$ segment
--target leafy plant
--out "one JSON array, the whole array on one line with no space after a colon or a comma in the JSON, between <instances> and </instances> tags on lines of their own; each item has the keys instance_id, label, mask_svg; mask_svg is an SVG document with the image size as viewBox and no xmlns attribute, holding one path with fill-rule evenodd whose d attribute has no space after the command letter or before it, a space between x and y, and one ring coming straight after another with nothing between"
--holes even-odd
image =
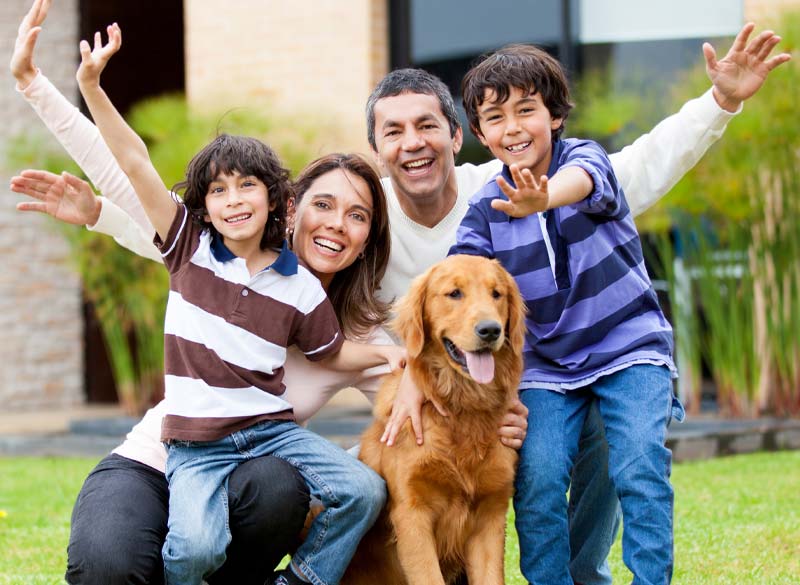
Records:
<instances>
[{"instance_id":1,"label":"leafy plant","mask_svg":"<svg viewBox=\"0 0 800 585\"><path fill-rule=\"evenodd\" d=\"M716 384L721 411L735 415L766 413L800 415L800 182L800 121L794 103L800 80L800 65L796 58L770 74L768 81L729 124L725 135L659 205L636 220L640 230L660 232L660 274L670 282L673 314L681 370L687 365L691 375L688 385L690 406L695 403L699 366L704 360ZM632 71L626 84L635 91L622 92L608 86L606 74L594 72L579 83L579 97L585 94L588 105L580 104L569 124L576 134L600 137L612 151L628 143L659 118L710 87L701 58L697 66L670 89L657 82L651 88ZM800 13L784 13L778 22L761 24L782 32L781 51L796 52L800 38ZM685 244L678 255L669 239L670 232ZM653 118L653 104L662 110ZM688 305L679 301L691 296Z\"/></svg>"},{"instance_id":2,"label":"leafy plant","mask_svg":"<svg viewBox=\"0 0 800 585\"><path fill-rule=\"evenodd\" d=\"M72 256L82 280L85 296L94 305L102 330L120 400L128 412L141 414L160 393L163 376L163 323L168 284L167 274L161 265L137 256L118 246L111 238L70 225L58 224L72 247ZM183 96L165 96L146 100L134 107L127 117L131 125L147 143L151 157L166 185L171 186L181 180L189 160L218 133L245 134L258 137L274 147L288 167L295 172L304 166L318 150L322 130L327 140L336 135L334 126L310 122L306 125L277 123L276 118L264 115L260 110L251 107L219 112L196 112L189 108ZM74 163L65 157L63 151L55 151L38 135L29 132L11 140L7 155L11 168L42 168L57 172L64 170L80 174Z\"/></svg>"}]
</instances>

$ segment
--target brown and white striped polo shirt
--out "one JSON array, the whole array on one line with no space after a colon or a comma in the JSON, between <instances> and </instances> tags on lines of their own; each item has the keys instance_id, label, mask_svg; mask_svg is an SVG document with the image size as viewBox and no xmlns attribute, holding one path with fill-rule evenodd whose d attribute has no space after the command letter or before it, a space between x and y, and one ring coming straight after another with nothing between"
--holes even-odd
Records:
<instances>
[{"instance_id":1,"label":"brown and white striped polo shirt","mask_svg":"<svg viewBox=\"0 0 800 585\"><path fill-rule=\"evenodd\" d=\"M224 245L221 237L214 237L195 223L184 206L180 206L164 243L157 241L170 274L170 289L165 322L165 391L166 415L162 427L162 440L212 441L266 419L293 419L291 405L283 399L283 367L288 346L294 344L311 360L323 359L337 352L344 340L332 307L319 281L306 269L298 264L296 256L284 245L276 262L252 277L243 259L235 256Z\"/></svg>"}]
</instances>

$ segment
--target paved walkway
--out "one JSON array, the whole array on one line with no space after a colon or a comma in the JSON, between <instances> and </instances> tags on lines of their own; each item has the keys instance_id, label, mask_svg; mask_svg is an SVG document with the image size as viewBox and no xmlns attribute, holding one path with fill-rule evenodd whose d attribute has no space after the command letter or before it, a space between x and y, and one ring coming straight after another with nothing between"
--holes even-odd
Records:
<instances>
[{"instance_id":1,"label":"paved walkway","mask_svg":"<svg viewBox=\"0 0 800 585\"><path fill-rule=\"evenodd\" d=\"M77 456L100 457L116 447L137 420L127 416L116 406L100 406L93 405L58 410L0 413L0 456ZM673 451L675 461L682 461L764 450L800 449L800 420L792 420L769 418L737 420L722 419L709 415L688 418L684 423L671 425L668 444ZM371 421L369 406L360 394L343 392L310 421L309 428L346 448L356 444L359 435Z\"/></svg>"}]
</instances>

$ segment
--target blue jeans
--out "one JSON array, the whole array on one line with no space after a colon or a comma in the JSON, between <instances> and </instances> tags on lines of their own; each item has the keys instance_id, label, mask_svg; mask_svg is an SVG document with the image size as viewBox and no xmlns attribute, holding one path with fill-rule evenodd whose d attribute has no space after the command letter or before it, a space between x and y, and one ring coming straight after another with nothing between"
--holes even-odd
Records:
<instances>
[{"instance_id":1,"label":"blue jeans","mask_svg":"<svg viewBox=\"0 0 800 585\"><path fill-rule=\"evenodd\" d=\"M167 585L199 585L204 577L214 572L225 561L225 551L231 539L228 518L227 479L236 466L251 458L269 454L287 461L299 471L314 497L324 503L325 509L315 520L305 540L293 556L293 563L316 585L338 584L361 539L374 522L386 501L385 483L375 472L327 440L289 421L265 421L212 442L177 442L170 445L166 473L170 486L168 532L162 552Z\"/></svg>"},{"instance_id":2,"label":"blue jeans","mask_svg":"<svg viewBox=\"0 0 800 585\"><path fill-rule=\"evenodd\" d=\"M623 559L634 575L634 584L661 584L670 582L673 562L672 529L673 492L669 482L671 454L665 445L667 425L672 409L672 388L668 368L648 365L636 365L599 379L589 386L563 394L541 389L523 390L521 400L529 409L528 433L521 449L514 502L520 546L521 569L528 581L537 585L573 585L570 573L570 545L566 494L577 455L580 436L590 406L596 398L609 447L609 473L622 507L624 525L623 542Z\"/></svg>"},{"instance_id":3,"label":"blue jeans","mask_svg":"<svg viewBox=\"0 0 800 585\"><path fill-rule=\"evenodd\" d=\"M570 573L574 583L582 585L611 585L612 579L607 558L620 526L621 515L619 502L608 469L608 446L597 400L593 400L589 407L580 438L578 453L572 472L568 509L568 520L570 544Z\"/></svg>"}]
</instances>

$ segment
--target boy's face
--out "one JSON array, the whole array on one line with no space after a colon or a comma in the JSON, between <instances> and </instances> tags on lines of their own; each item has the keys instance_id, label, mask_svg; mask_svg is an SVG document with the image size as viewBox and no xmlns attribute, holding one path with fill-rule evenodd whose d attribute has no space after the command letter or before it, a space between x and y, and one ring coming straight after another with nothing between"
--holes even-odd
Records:
<instances>
[{"instance_id":1,"label":"boy's face","mask_svg":"<svg viewBox=\"0 0 800 585\"><path fill-rule=\"evenodd\" d=\"M542 101L540 94L525 92L515 87L511 87L508 99L502 103L497 103L495 91L486 89L483 102L478 108L479 131L477 135L482 144L488 148L494 156L507 165L517 164L521 168L529 168L537 179L547 172L551 159L552 145L552 132L560 127L562 119L552 117L549 111Z\"/></svg>"},{"instance_id":2,"label":"boy's face","mask_svg":"<svg viewBox=\"0 0 800 585\"><path fill-rule=\"evenodd\" d=\"M375 135L376 149L374 154L379 165L389 176L399 195L415 200L424 200L442 196L449 181L455 189L455 157L461 148L462 132L460 127L452 137L449 124L437 98L433 95L414 93L403 93L396 96L381 98L375 105Z\"/></svg>"},{"instance_id":3,"label":"boy's face","mask_svg":"<svg viewBox=\"0 0 800 585\"><path fill-rule=\"evenodd\" d=\"M241 175L237 170L230 174L219 174L209 185L205 200L206 213L203 220L211 223L223 237L226 244L248 245L254 242L259 246L270 213L274 208L274 204L269 204L267 187L258 177Z\"/></svg>"}]
</instances>

